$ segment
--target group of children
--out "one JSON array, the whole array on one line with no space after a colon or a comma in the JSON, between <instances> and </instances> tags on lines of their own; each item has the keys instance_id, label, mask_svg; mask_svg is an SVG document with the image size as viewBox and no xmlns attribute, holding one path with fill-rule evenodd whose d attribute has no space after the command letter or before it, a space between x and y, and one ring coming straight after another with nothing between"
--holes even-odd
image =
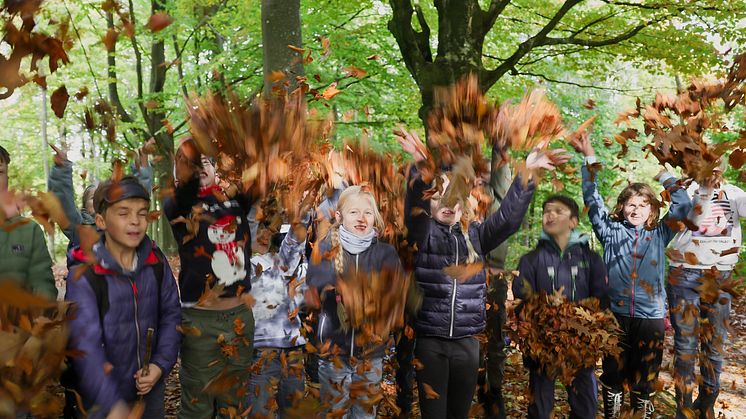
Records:
<instances>
[{"instance_id":1,"label":"group of children","mask_svg":"<svg viewBox=\"0 0 746 419\"><path fill-rule=\"evenodd\" d=\"M82 404L75 409L95 417L125 418L133 402L144 401L146 417L164 417L164 381L180 357L181 419L222 416L282 417L306 396L307 339L323 352L316 363L322 413L344 414L352 418L375 418L386 344L363 343L349 323L337 284L348 275L371 275L384 271L395 281L407 274L395 249L377 238L384 226L373 194L361 186L349 186L323 204L334 222L315 250L325 256L319 261L307 257L306 228L313 220L279 229L255 217L255 197L221 187L213 161L200 153L191 139L182 141L175 155L175 192L162 206L178 244L181 267L177 282L164 255L147 235L151 177L146 159L132 169L136 175L104 182L84 196L80 212L72 201L71 163L58 150L49 188L57 193L74 227L65 231L71 242L65 299L74 303L78 313L71 322L70 348L85 354L71 359ZM728 279L739 256L725 251L741 245L739 217L746 216L746 195L736 187L724 184L719 171L705 184L691 187L695 205L680 182L664 171L657 178L672 197L669 212L660 220L661 204L649 185L634 182L624 189L610 212L598 190L592 169L597 159L587 135L572 144L585 157L582 172L583 199L595 234L604 247L603 258L589 248L588 237L576 231L581 212L572 197L554 195L543 201L542 234L535 249L522 257L511 290L519 300L534 292L562 292L570 302L594 297L613 312L622 330L621 356L604 358L600 377L605 418L620 418L626 389L630 390L630 408L645 418L653 417L653 394L663 355L664 321L668 309L674 327L678 417L711 417L718 391L731 297L705 298L699 293L700 277L714 274L716 282ZM406 184L405 223L416 250L412 272L423 301L410 320L415 333L414 362L422 418L467 418L479 378L480 346L477 338L487 327L487 275L485 269L464 280L449 276L444 268L484 261L487 254L519 230L535 191L535 179L517 176L494 212L481 222L461 223L466 207L445 205L413 165ZM21 223L18 209L3 199L4 229L0 231L1 276L15 278L36 293L57 296L42 232L35 223ZM536 359L523 358L529 372L530 418L552 417L555 377L545 375ZM596 417L598 387L593 369L580 370L567 390L573 418ZM526 161L527 170L551 170L571 157L557 150L530 153ZM704 359L697 400L692 402L693 372L702 324L710 325L712 338L703 343ZM308 302L316 320L308 334L300 316L306 286L319 297L317 306ZM416 163L426 157L417 151L417 136L403 131L397 138ZM7 194L8 153L0 147L0 194ZM101 237L89 250L80 246L81 229L95 229ZM671 261L666 282L666 249L670 242L679 253L698 256ZM699 229L674 232L674 221L689 218ZM505 408L486 408L490 417L506 417ZM403 373L399 389L411 389L411 374ZM396 352L407 353L408 341L403 335ZM441 176L444 190L451 180L447 173Z\"/></svg>"}]
</instances>

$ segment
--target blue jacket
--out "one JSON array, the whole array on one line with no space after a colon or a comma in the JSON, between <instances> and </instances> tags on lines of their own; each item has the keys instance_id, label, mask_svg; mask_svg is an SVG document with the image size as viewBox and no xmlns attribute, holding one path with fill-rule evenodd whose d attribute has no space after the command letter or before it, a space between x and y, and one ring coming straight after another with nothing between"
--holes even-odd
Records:
<instances>
[{"instance_id":1,"label":"blue jacket","mask_svg":"<svg viewBox=\"0 0 746 419\"><path fill-rule=\"evenodd\" d=\"M518 269L520 273L518 278L514 279L512 286L513 293L515 298L524 299L532 292L542 291L549 294L561 289L565 297L570 301L578 301L592 297L598 298L602 303L602 307L607 305L607 293L608 283L605 266L601 257L590 249L588 245L588 236L577 232L572 233L566 249L562 252L552 238L543 232L535 249L521 257Z\"/></svg>"},{"instance_id":2,"label":"blue jacket","mask_svg":"<svg viewBox=\"0 0 746 419\"><path fill-rule=\"evenodd\" d=\"M331 347L338 346L342 354L353 356L359 356L364 350L371 356L381 355L384 347L370 348L362 348L354 343L356 331L351 328L346 333L342 328L338 314L337 293L333 289L322 292L323 288L328 285L334 286L339 278L332 260L324 258L319 264L309 263L306 279L308 286L318 289L321 294L321 307L316 338L316 343L320 346L331 340ZM356 255L351 254L343 249L338 250L344 252L344 263L345 271L358 270L362 272L375 272L389 269L395 273L395 278L403 278L402 266L398 255L393 246L374 239L368 249ZM319 243L321 254L325 254L331 250L331 234Z\"/></svg>"},{"instance_id":3,"label":"blue jacket","mask_svg":"<svg viewBox=\"0 0 746 419\"><path fill-rule=\"evenodd\" d=\"M430 187L422 181L414 167L410 174L405 204L405 221L409 234L409 242L418 245L414 265L415 279L423 294L423 303L415 321L415 329L419 335L449 338L460 338L477 335L486 327L486 274L484 269L462 283L448 276L442 269L455 264L465 264L468 256L466 240L459 223L449 226L437 222L422 211L414 211L419 215L413 215L413 209L420 208L429 212L430 206L423 198L423 192ZM498 211L494 212L482 223L472 222L468 229L469 240L480 259L484 260L485 255L507 239L518 230L533 196L535 187L531 181L525 188L520 177L516 177L506 195Z\"/></svg>"},{"instance_id":4,"label":"blue jacket","mask_svg":"<svg viewBox=\"0 0 746 419\"><path fill-rule=\"evenodd\" d=\"M90 273L77 277L85 269L86 257L80 248L74 248L71 252L71 259L75 261L66 282L67 289L65 299L75 304L75 318L70 321L69 348L84 353L79 357L73 357L73 366L79 379L78 388L88 411L94 406L99 407L91 417L104 417L117 401L133 402L137 399L134 375L142 366L146 350L146 337L148 328L154 328L151 363L160 366L163 381L168 376L177 359L181 338L177 328L181 321L181 312L177 285L167 261L159 262L153 242L147 236L137 249L137 265L133 272L125 272L106 249L103 237L93 248L95 260L91 268L96 275L89 279ZM91 280L105 280L105 301L97 299ZM163 278L159 281L154 275L156 263L163 263ZM105 373L105 365L108 361L113 367L109 373ZM99 303L108 308L101 318Z\"/></svg>"},{"instance_id":5,"label":"blue jacket","mask_svg":"<svg viewBox=\"0 0 746 419\"><path fill-rule=\"evenodd\" d=\"M594 232L604 247L604 260L608 269L610 309L621 316L660 319L665 317L665 289L664 285L666 257L665 249L676 233L665 222L669 219L684 219L691 208L691 201L685 190L677 186L676 180L672 175L661 180L664 186L670 193L672 201L669 211L661 222L652 230L648 230L644 226L634 227L626 221L616 221L612 219L597 188L596 182L591 180L590 172L585 164L581 167L583 197Z\"/></svg>"}]
</instances>

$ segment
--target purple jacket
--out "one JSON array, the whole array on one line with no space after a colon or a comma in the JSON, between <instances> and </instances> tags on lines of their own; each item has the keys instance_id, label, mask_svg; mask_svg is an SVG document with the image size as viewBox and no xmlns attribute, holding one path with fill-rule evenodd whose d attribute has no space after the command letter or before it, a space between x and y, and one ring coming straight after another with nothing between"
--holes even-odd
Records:
<instances>
[{"instance_id":1,"label":"purple jacket","mask_svg":"<svg viewBox=\"0 0 746 419\"><path fill-rule=\"evenodd\" d=\"M66 300L75 303L75 317L70 323L70 335L69 348L84 353L81 357L73 357L73 367L79 380L77 384L87 410L98 407L91 417L104 417L117 401L131 402L137 399L134 375L143 365L146 349L146 336L148 328L154 328L151 363L159 366L163 373L161 379L165 380L176 362L181 340L177 327L182 319L177 285L167 261L159 258L154 243L147 236L137 249L137 263L134 272L126 273L104 246L105 236L93 248L95 262L85 275L76 278L76 273L87 260L81 248L76 247L71 250L70 259L74 261L67 279ZM163 278L159 281L155 276L157 263L163 263ZM97 300L95 289L104 289L103 300ZM106 285L93 287L90 281L104 280ZM109 373L104 372L106 362L113 366ZM99 303L107 309L99 313Z\"/></svg>"}]
</instances>

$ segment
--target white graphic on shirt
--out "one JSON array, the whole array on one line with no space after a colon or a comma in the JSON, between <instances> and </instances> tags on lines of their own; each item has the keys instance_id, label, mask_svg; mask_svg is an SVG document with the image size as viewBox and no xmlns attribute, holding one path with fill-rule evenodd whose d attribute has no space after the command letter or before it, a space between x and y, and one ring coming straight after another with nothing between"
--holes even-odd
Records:
<instances>
[{"instance_id":1,"label":"white graphic on shirt","mask_svg":"<svg viewBox=\"0 0 746 419\"><path fill-rule=\"evenodd\" d=\"M711 199L711 205L709 213L700 223L698 231L693 232L692 236L700 236L712 237L721 236L730 237L734 226L733 215L730 201L726 196L721 198L717 191Z\"/></svg>"},{"instance_id":2,"label":"white graphic on shirt","mask_svg":"<svg viewBox=\"0 0 746 419\"><path fill-rule=\"evenodd\" d=\"M216 246L212 256L211 266L218 283L225 286L229 286L246 278L245 262L243 249L236 243L236 234L237 224L235 216L227 216L220 219L208 227L208 239Z\"/></svg>"}]
</instances>

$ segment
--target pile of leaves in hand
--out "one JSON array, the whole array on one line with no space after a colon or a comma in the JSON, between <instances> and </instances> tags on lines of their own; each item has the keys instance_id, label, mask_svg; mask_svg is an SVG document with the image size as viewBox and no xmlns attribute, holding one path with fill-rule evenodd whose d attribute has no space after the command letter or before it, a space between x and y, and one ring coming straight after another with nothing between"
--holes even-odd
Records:
<instances>
[{"instance_id":1,"label":"pile of leaves in hand","mask_svg":"<svg viewBox=\"0 0 746 419\"><path fill-rule=\"evenodd\" d=\"M592 298L573 303L566 300L561 289L550 295L543 293L534 293L523 302L518 314L515 328L511 330L511 335L525 354L540 364L547 375L557 378L566 385L570 385L578 370L585 368L594 368L599 358L606 356L619 356L620 350L618 345L620 331L617 321L610 311L600 309L599 300Z\"/></svg>"},{"instance_id":2,"label":"pile of leaves in hand","mask_svg":"<svg viewBox=\"0 0 746 419\"><path fill-rule=\"evenodd\" d=\"M384 269L376 272L369 272L355 273L351 271L336 283L337 292L341 299L339 314L341 323L346 326L362 332L355 335L355 345L373 347L380 346L388 340L390 332L404 327L404 315L411 278L409 275L402 277L395 271Z\"/></svg>"},{"instance_id":3,"label":"pile of leaves in hand","mask_svg":"<svg viewBox=\"0 0 746 419\"><path fill-rule=\"evenodd\" d=\"M2 384L0 386L0 417L15 417L16 411L28 411L35 417L46 418L57 417L61 411L61 401L54 393L54 384L59 381L67 351L68 330L67 326L68 304L49 300L20 289L15 281L3 279L0 283L0 375Z\"/></svg>"},{"instance_id":4,"label":"pile of leaves in hand","mask_svg":"<svg viewBox=\"0 0 746 419\"><path fill-rule=\"evenodd\" d=\"M736 56L727 76L723 79L711 82L694 80L686 90L675 95L658 92L652 103L643 106L638 98L636 109L621 113L614 122L630 126L615 137L626 152L628 140L637 141L640 133L631 126L632 121L641 120L644 125L644 134L651 139L643 148L658 159L661 164L668 163L673 166L681 168L684 174L698 182L711 178L714 169L719 166L721 157L728 151L733 150L729 164L738 171L746 160L746 130L740 132L737 138L714 145L707 142L709 133L726 132L730 130L725 116L737 106L746 104L744 95L746 78L746 54Z\"/></svg>"}]
</instances>

